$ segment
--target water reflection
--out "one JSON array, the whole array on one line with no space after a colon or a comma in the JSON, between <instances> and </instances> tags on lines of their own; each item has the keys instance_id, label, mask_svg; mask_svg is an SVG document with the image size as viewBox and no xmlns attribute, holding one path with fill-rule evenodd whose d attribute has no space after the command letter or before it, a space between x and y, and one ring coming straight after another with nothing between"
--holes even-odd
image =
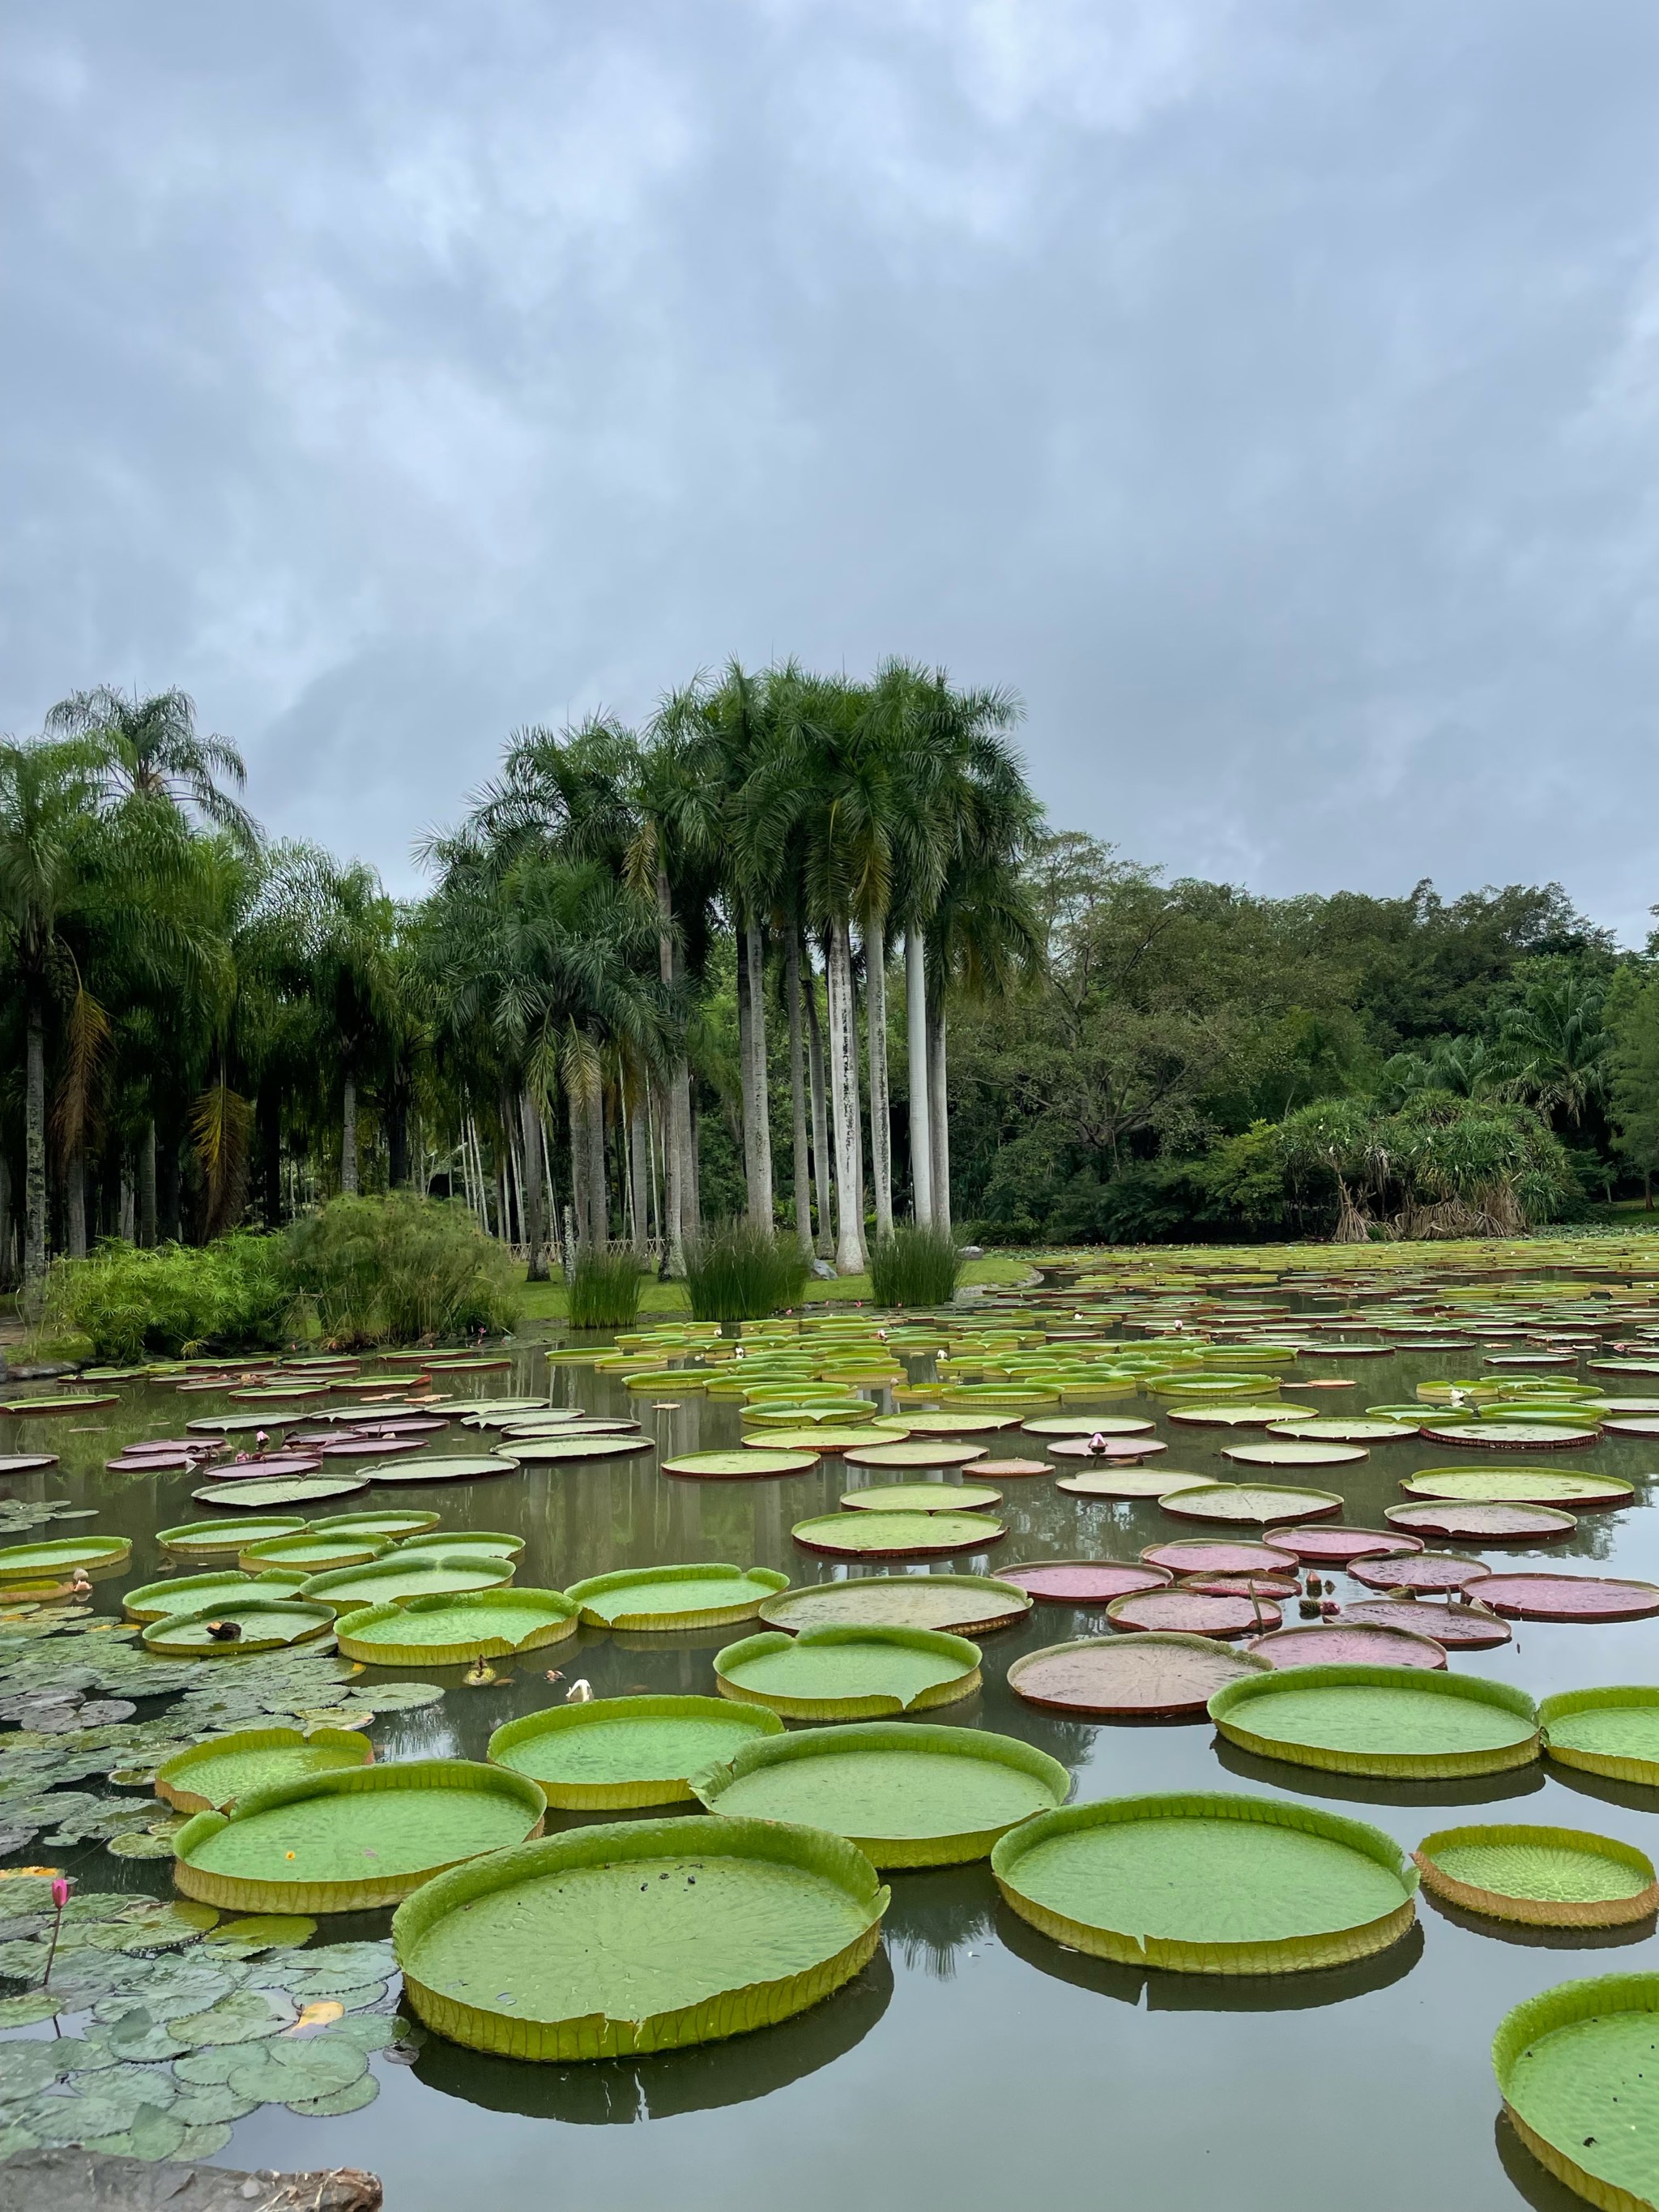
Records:
<instances>
[{"instance_id":1,"label":"water reflection","mask_svg":"<svg viewBox=\"0 0 1659 2212\"><path fill-rule=\"evenodd\" d=\"M1331 2006L1391 1986L1409 1973L1423 1954L1425 1940L1420 1921L1383 1951L1350 1965L1279 1974L1230 1976L1174 1973L1118 1964L1069 1949L1047 1938L1000 1899L994 1917L997 1937L1010 1953L1051 1978L1135 2007L1144 2000L1149 2012L1275 2013Z\"/></svg>"},{"instance_id":2,"label":"water reflection","mask_svg":"<svg viewBox=\"0 0 1659 2212\"><path fill-rule=\"evenodd\" d=\"M794 2019L722 2042L635 2059L554 2066L493 2057L433 2038L426 2044L413 2071L426 2086L477 2107L584 2125L626 2124L749 2102L816 2073L850 2052L883 2017L892 1996L893 1976L885 1952L878 1948L864 1971L843 1989Z\"/></svg>"},{"instance_id":3,"label":"water reflection","mask_svg":"<svg viewBox=\"0 0 1659 2212\"><path fill-rule=\"evenodd\" d=\"M988 1863L981 1862L969 1866L899 1871L888 1875L892 1897L884 1923L886 1941L905 1966L941 1981L954 1978L958 1954L984 1944L992 1936L999 1899Z\"/></svg>"},{"instance_id":4,"label":"water reflection","mask_svg":"<svg viewBox=\"0 0 1659 2212\"><path fill-rule=\"evenodd\" d=\"M1533 1795L1543 1789L1546 1779L1541 1761L1488 1775L1418 1780L1391 1779L1340 1774L1261 1758L1218 1735L1212 1747L1219 1765L1244 1781L1303 1796L1330 1798L1358 1804L1399 1806L1403 1808L1480 1804Z\"/></svg>"},{"instance_id":5,"label":"water reflection","mask_svg":"<svg viewBox=\"0 0 1659 2212\"><path fill-rule=\"evenodd\" d=\"M1548 1778L1576 1792L1622 1808L1648 1814L1659 1811L1659 1789L1595 1773L1551 1760L1547 1764Z\"/></svg>"}]
</instances>

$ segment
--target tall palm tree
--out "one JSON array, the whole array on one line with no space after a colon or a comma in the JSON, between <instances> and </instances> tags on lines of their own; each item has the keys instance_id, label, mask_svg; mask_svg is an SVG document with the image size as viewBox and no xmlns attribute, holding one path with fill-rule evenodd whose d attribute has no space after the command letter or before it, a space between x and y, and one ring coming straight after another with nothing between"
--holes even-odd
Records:
<instances>
[{"instance_id":1,"label":"tall palm tree","mask_svg":"<svg viewBox=\"0 0 1659 2212\"><path fill-rule=\"evenodd\" d=\"M162 801L252 847L260 836L252 817L223 785L240 793L246 782L246 768L239 750L223 736L199 734L196 727L194 702L179 689L143 698L106 685L67 696L49 712L46 726L48 735L88 738L104 755L106 788L111 797Z\"/></svg>"}]
</instances>

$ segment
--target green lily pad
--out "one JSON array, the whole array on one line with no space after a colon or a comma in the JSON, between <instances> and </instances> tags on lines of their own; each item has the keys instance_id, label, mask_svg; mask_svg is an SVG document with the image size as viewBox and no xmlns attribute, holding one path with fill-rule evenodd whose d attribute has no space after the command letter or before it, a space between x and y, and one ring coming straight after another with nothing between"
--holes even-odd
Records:
<instances>
[{"instance_id":1,"label":"green lily pad","mask_svg":"<svg viewBox=\"0 0 1659 2212\"><path fill-rule=\"evenodd\" d=\"M303 1598L331 1606L339 1614L415 1597L500 1589L513 1581L515 1563L491 1556L452 1556L443 1552L409 1553L401 1548L364 1566L337 1570L313 1576L301 1586Z\"/></svg>"},{"instance_id":2,"label":"green lily pad","mask_svg":"<svg viewBox=\"0 0 1659 2212\"><path fill-rule=\"evenodd\" d=\"M678 2048L779 2021L826 1996L857 1973L874 1950L888 1897L866 1859L837 1837L777 1823L699 1817L595 1826L558 1835L441 1877L400 1907L392 1926L410 2010L452 2040L522 2058L567 2062Z\"/></svg>"},{"instance_id":3,"label":"green lily pad","mask_svg":"<svg viewBox=\"0 0 1659 2212\"><path fill-rule=\"evenodd\" d=\"M497 1588L466 1592L407 1597L341 1614L337 1630L339 1649L345 1656L368 1663L455 1665L482 1658L509 1657L520 1652L542 1649L575 1634L580 1613L577 1601L555 1591Z\"/></svg>"},{"instance_id":4,"label":"green lily pad","mask_svg":"<svg viewBox=\"0 0 1659 2212\"><path fill-rule=\"evenodd\" d=\"M788 1577L777 1571L714 1563L616 1571L574 1583L564 1594L580 1606L582 1621L623 1630L668 1631L731 1625L756 1617L763 1601L788 1586Z\"/></svg>"},{"instance_id":5,"label":"green lily pad","mask_svg":"<svg viewBox=\"0 0 1659 2212\"><path fill-rule=\"evenodd\" d=\"M92 1577L118 1572L128 1565L132 1549L130 1538L108 1535L59 1538L0 1548L0 1585L67 1579L78 1567Z\"/></svg>"},{"instance_id":6,"label":"green lily pad","mask_svg":"<svg viewBox=\"0 0 1659 2212\"><path fill-rule=\"evenodd\" d=\"M1542 1700L1539 1709L1545 1751L1556 1763L1641 1785L1659 1788L1659 1687L1642 1685L1602 1687L1560 1692Z\"/></svg>"},{"instance_id":7,"label":"green lily pad","mask_svg":"<svg viewBox=\"0 0 1659 2212\"><path fill-rule=\"evenodd\" d=\"M384 1509L323 1517L310 1523L311 1529L319 1534L355 1535L394 1542L428 1534L439 1528L441 1518L437 1513L410 1509Z\"/></svg>"},{"instance_id":8,"label":"green lily pad","mask_svg":"<svg viewBox=\"0 0 1659 2212\"><path fill-rule=\"evenodd\" d=\"M298 2008L277 1990L242 1989L233 1991L204 2009L167 2021L168 2029L184 2049L234 2045L277 2034L295 2022Z\"/></svg>"},{"instance_id":9,"label":"green lily pad","mask_svg":"<svg viewBox=\"0 0 1659 2212\"><path fill-rule=\"evenodd\" d=\"M1364 1446L1278 1438L1266 1443L1226 1447L1222 1456L1237 1464L1252 1467L1291 1468L1331 1466L1361 1462L1370 1455Z\"/></svg>"},{"instance_id":10,"label":"green lily pad","mask_svg":"<svg viewBox=\"0 0 1659 2212\"><path fill-rule=\"evenodd\" d=\"M1225 1686L1210 1699L1210 1715L1227 1739L1256 1753L1327 1771L1382 1777L1423 1778L1497 1772L1528 1763L1539 1754L1538 1717L1529 1697L1509 1685L1468 1675L1357 1664L1309 1667L1259 1676Z\"/></svg>"},{"instance_id":11,"label":"green lily pad","mask_svg":"<svg viewBox=\"0 0 1659 2212\"><path fill-rule=\"evenodd\" d=\"M1340 1514L1345 1503L1340 1494L1315 1489L1264 1484L1220 1482L1183 1486L1163 1498L1164 1509L1177 1518L1210 1522L1261 1526L1317 1519Z\"/></svg>"},{"instance_id":12,"label":"green lily pad","mask_svg":"<svg viewBox=\"0 0 1659 2212\"><path fill-rule=\"evenodd\" d=\"M390 1540L344 1532L325 1533L309 1528L291 1535L264 1539L245 1547L238 1556L238 1565L248 1574L285 1569L298 1571L302 1578L331 1569L368 1564L387 1550Z\"/></svg>"},{"instance_id":13,"label":"green lily pad","mask_svg":"<svg viewBox=\"0 0 1659 2212\"><path fill-rule=\"evenodd\" d=\"M1659 2113L1652 2093L1652 2072L1659 2027L1659 1974L1608 1976L1561 1984L1527 2001L1505 2015L1494 2040L1493 2062L1507 2114L1522 2142L1556 2179L1607 2212L1642 2212L1659 2199Z\"/></svg>"},{"instance_id":14,"label":"green lily pad","mask_svg":"<svg viewBox=\"0 0 1659 2212\"><path fill-rule=\"evenodd\" d=\"M660 1462L664 1474L696 1479L751 1479L787 1476L806 1472L820 1462L817 1451L770 1448L771 1438L763 1439L767 1448L702 1451L683 1455Z\"/></svg>"},{"instance_id":15,"label":"green lily pad","mask_svg":"<svg viewBox=\"0 0 1659 2212\"><path fill-rule=\"evenodd\" d=\"M165 1550L180 1557L195 1559L234 1559L250 1541L299 1532L307 1526L303 1517L297 1516L267 1516L238 1523L202 1520L159 1530L156 1539Z\"/></svg>"},{"instance_id":16,"label":"green lily pad","mask_svg":"<svg viewBox=\"0 0 1659 2212\"><path fill-rule=\"evenodd\" d=\"M928 1512L842 1513L815 1516L795 1524L791 1534L803 1549L826 1556L887 1557L927 1557L989 1548L1006 1534L1006 1525L987 1516L950 1510Z\"/></svg>"},{"instance_id":17,"label":"green lily pad","mask_svg":"<svg viewBox=\"0 0 1659 2212\"><path fill-rule=\"evenodd\" d=\"M993 1872L1009 1906L1042 1932L1075 1949L1127 1964L1196 1973L1280 1972L1314 1969L1363 1959L1397 1941L1413 1922L1417 1873L1392 1839L1374 1827L1303 1804L1261 1797L1194 1792L1110 1799L1042 1814L1006 1834L992 1852Z\"/></svg>"},{"instance_id":18,"label":"green lily pad","mask_svg":"<svg viewBox=\"0 0 1659 2212\"><path fill-rule=\"evenodd\" d=\"M1467 1910L1522 1924L1601 1927L1631 1923L1649 1918L1659 1904L1659 1879L1650 1861L1639 1850L1610 1838L1570 1829L1506 1824L1459 1827L1426 1837L1413 1855L1426 1889Z\"/></svg>"},{"instance_id":19,"label":"green lily pad","mask_svg":"<svg viewBox=\"0 0 1659 2212\"><path fill-rule=\"evenodd\" d=\"M46 1990L27 1991L19 1995L0 1998L0 2029L32 2026L52 2018L69 2008L61 1992Z\"/></svg>"},{"instance_id":20,"label":"green lily pad","mask_svg":"<svg viewBox=\"0 0 1659 2212\"><path fill-rule=\"evenodd\" d=\"M366 1474L347 1475L337 1473L324 1476L307 1476L265 1480L250 1478L208 1485L191 1492L195 1503L255 1513L289 1504L306 1506L357 1493L368 1486Z\"/></svg>"},{"instance_id":21,"label":"green lily pad","mask_svg":"<svg viewBox=\"0 0 1659 2212\"><path fill-rule=\"evenodd\" d=\"M302 2117L337 2117L355 2112L374 2101L380 2093L380 2084L372 2074L366 2071L355 2083L335 2092L307 2099L290 2098L287 2100L289 2110Z\"/></svg>"},{"instance_id":22,"label":"green lily pad","mask_svg":"<svg viewBox=\"0 0 1659 2212\"><path fill-rule=\"evenodd\" d=\"M653 1440L635 1433L601 1435L589 1433L567 1437L563 1435L525 1438L507 1437L501 1446L501 1454L508 1463L507 1472L518 1465L534 1465L613 1458L652 1450Z\"/></svg>"},{"instance_id":23,"label":"green lily pad","mask_svg":"<svg viewBox=\"0 0 1659 2212\"><path fill-rule=\"evenodd\" d=\"M333 1635L333 1611L328 1605L305 1601L303 1584L300 1595L264 1597L251 1595L189 1613L164 1615L144 1628L142 1640L147 1650L162 1654L199 1657L247 1655L306 1644ZM232 1626L239 1632L232 1638L222 1632Z\"/></svg>"},{"instance_id":24,"label":"green lily pad","mask_svg":"<svg viewBox=\"0 0 1659 2212\"><path fill-rule=\"evenodd\" d=\"M416 1556L431 1552L440 1552L448 1557L479 1556L517 1560L526 1547L522 1535L501 1532L468 1530L446 1533L441 1531L410 1536L398 1547L403 1556Z\"/></svg>"},{"instance_id":25,"label":"green lily pad","mask_svg":"<svg viewBox=\"0 0 1659 2212\"><path fill-rule=\"evenodd\" d=\"M72 2063L56 2041L13 2040L0 2042L0 2106L8 2106L30 2100L58 2080Z\"/></svg>"},{"instance_id":26,"label":"green lily pad","mask_svg":"<svg viewBox=\"0 0 1659 2212\"><path fill-rule=\"evenodd\" d=\"M463 1760L438 1759L345 1769L266 1788L240 1798L230 1814L197 1814L176 1838L175 1883L183 1893L222 1907L307 1912L357 1910L400 1899L436 1871L476 1854L514 1845L538 1830L545 1804L539 1789L525 1777Z\"/></svg>"},{"instance_id":27,"label":"green lily pad","mask_svg":"<svg viewBox=\"0 0 1659 2212\"><path fill-rule=\"evenodd\" d=\"M726 1647L714 1657L715 1675L722 1693L797 1719L848 1720L879 1717L957 1701L975 1692L980 1681L978 1647L962 1638L939 1632L899 1628L830 1626L807 1629L793 1638L780 1631L754 1636Z\"/></svg>"},{"instance_id":28,"label":"green lily pad","mask_svg":"<svg viewBox=\"0 0 1659 2212\"><path fill-rule=\"evenodd\" d=\"M549 1708L507 1723L490 1736L488 1753L492 1761L530 1776L543 1788L550 1806L580 1810L621 1809L672 1803L692 1799L690 1776L758 1738L782 1734L783 1722L769 1711L750 1711L718 1698L648 1695L611 1698Z\"/></svg>"},{"instance_id":29,"label":"green lily pad","mask_svg":"<svg viewBox=\"0 0 1659 2212\"><path fill-rule=\"evenodd\" d=\"M998 1838L1018 1822L1065 1803L1071 1779L1059 1761L1012 1738L985 1731L913 1723L873 1723L815 1729L750 1742L692 1777L695 1794L710 1811L726 1816L793 1821L847 1837L879 1868L954 1864L987 1856Z\"/></svg>"},{"instance_id":30,"label":"green lily pad","mask_svg":"<svg viewBox=\"0 0 1659 2212\"><path fill-rule=\"evenodd\" d=\"M1435 1468L1420 1470L1402 1480L1401 1488L1414 1497L1471 1503L1521 1503L1577 1510L1626 1504L1634 1497L1633 1485L1611 1477L1583 1472L1496 1468L1485 1469Z\"/></svg>"},{"instance_id":31,"label":"green lily pad","mask_svg":"<svg viewBox=\"0 0 1659 2212\"><path fill-rule=\"evenodd\" d=\"M847 1492L838 1501L843 1509L875 1512L935 1513L940 1511L973 1511L1000 1504L1002 1492L985 1484L908 1482L882 1485Z\"/></svg>"},{"instance_id":32,"label":"green lily pad","mask_svg":"<svg viewBox=\"0 0 1659 2212\"><path fill-rule=\"evenodd\" d=\"M325 1728L307 1735L295 1729L281 1728L233 1733L210 1739L163 1763L156 1773L155 1795L185 1812L221 1809L247 1791L311 1773L368 1763L374 1753L369 1740L361 1734Z\"/></svg>"},{"instance_id":33,"label":"green lily pad","mask_svg":"<svg viewBox=\"0 0 1659 2212\"><path fill-rule=\"evenodd\" d=\"M969 1636L1016 1624L1031 1610L1032 1597L1013 1583L988 1577L933 1574L870 1577L787 1589L763 1602L758 1617L770 1627L797 1632L806 1627L833 1625L904 1626L951 1632Z\"/></svg>"}]
</instances>

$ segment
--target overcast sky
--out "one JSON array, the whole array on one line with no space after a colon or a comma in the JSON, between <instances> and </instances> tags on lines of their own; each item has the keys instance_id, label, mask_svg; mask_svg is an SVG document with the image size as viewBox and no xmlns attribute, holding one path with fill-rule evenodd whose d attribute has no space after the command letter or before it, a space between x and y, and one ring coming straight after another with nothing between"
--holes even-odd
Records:
<instances>
[{"instance_id":1,"label":"overcast sky","mask_svg":"<svg viewBox=\"0 0 1659 2212\"><path fill-rule=\"evenodd\" d=\"M63 692L100 681L193 692L205 723L243 744L263 819L368 857L410 888L410 839L455 812L513 726L609 706L632 718L701 665L787 654L857 671L896 653L1018 690L1032 775L1058 823L1113 840L1127 855L1275 892L1559 878L1586 909L1638 939L1659 890L1659 10L1648 0L556 0L10 1L0 53L6 337L0 349L0 727L26 734Z\"/></svg>"}]
</instances>

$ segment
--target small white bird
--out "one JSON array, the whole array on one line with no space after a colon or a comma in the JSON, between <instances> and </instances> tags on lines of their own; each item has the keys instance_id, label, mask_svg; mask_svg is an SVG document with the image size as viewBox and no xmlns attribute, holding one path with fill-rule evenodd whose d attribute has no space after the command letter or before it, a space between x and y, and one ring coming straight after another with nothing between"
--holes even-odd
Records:
<instances>
[{"instance_id":1,"label":"small white bird","mask_svg":"<svg viewBox=\"0 0 1659 2212\"><path fill-rule=\"evenodd\" d=\"M586 1703L592 1700L593 1693L591 1685L585 1677L577 1680L565 1693L565 1703Z\"/></svg>"}]
</instances>

